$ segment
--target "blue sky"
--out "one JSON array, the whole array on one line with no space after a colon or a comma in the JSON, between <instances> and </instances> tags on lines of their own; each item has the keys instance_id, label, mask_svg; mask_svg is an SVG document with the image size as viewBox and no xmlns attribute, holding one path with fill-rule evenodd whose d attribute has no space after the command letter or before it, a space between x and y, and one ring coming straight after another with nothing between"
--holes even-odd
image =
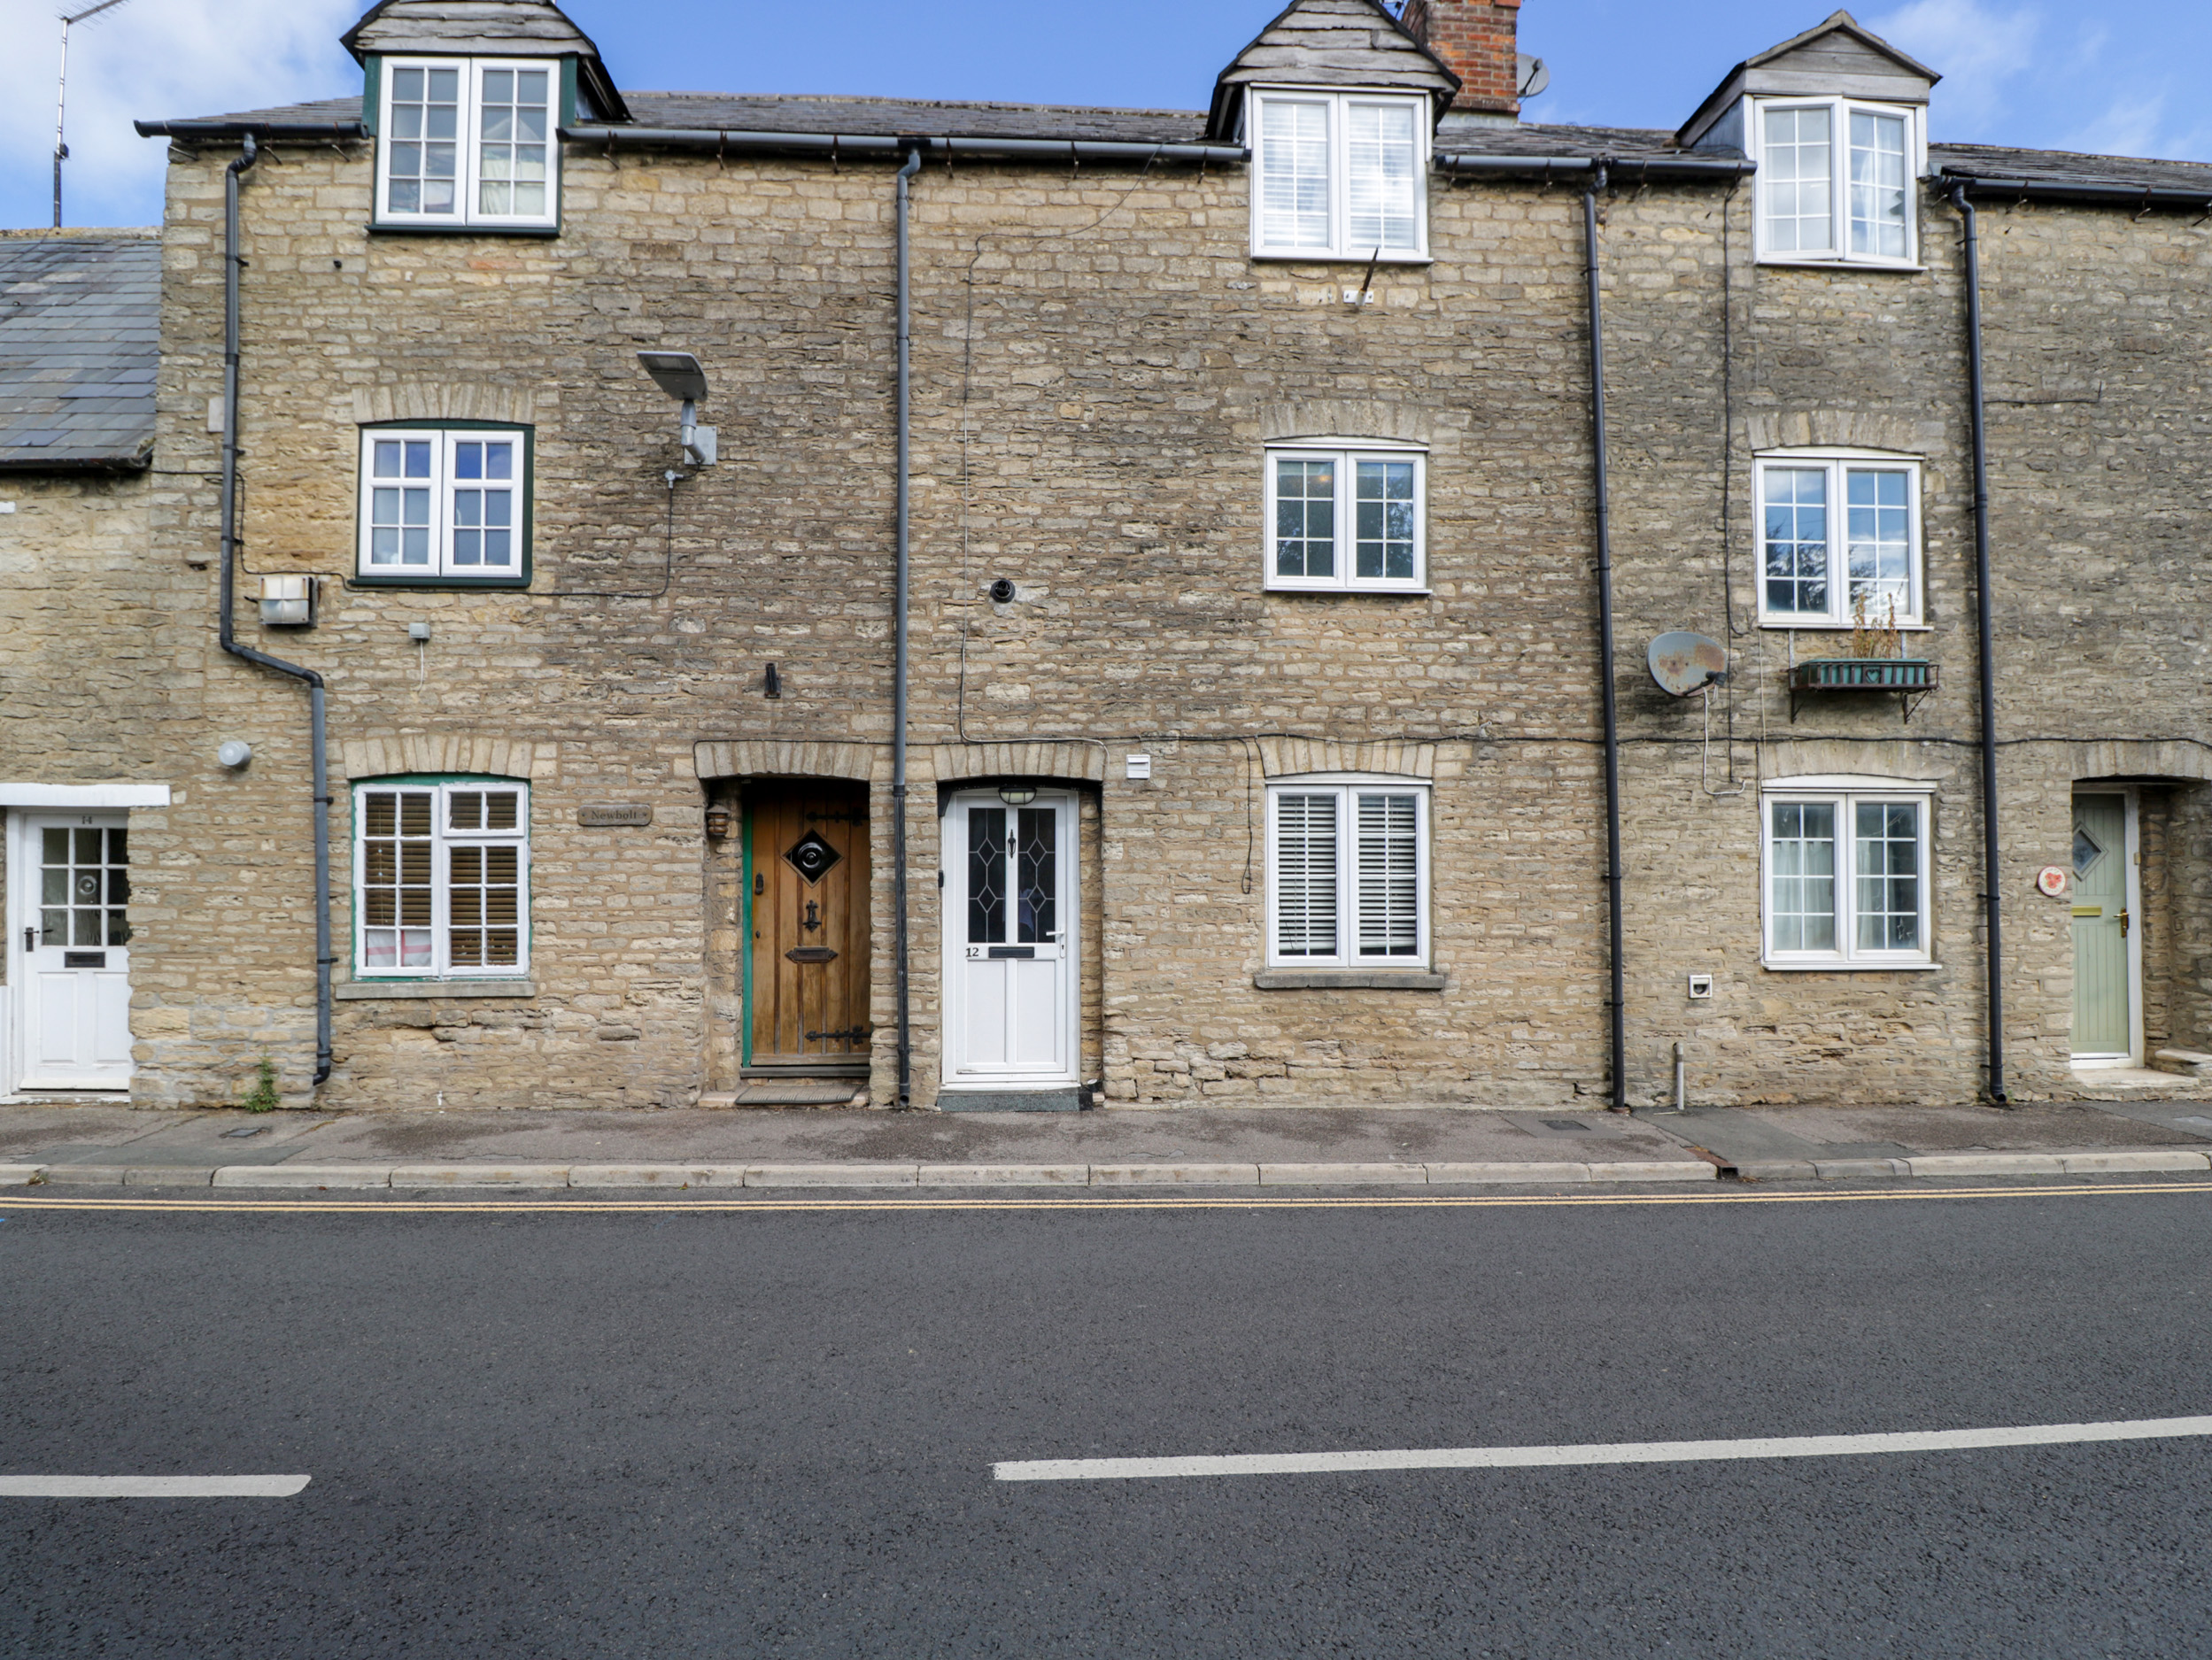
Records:
<instances>
[{"instance_id":1,"label":"blue sky","mask_svg":"<svg viewBox=\"0 0 2212 1660\"><path fill-rule=\"evenodd\" d=\"M620 85L653 89L827 92L1203 108L1220 66L1268 19L1281 0L842 0L835 8L793 0L573 0L568 11L599 42ZM1936 139L2212 160L2212 0L1867 0L1859 19L1945 73L1930 120ZM367 0L132 0L73 35L68 218L72 224L151 224L160 214L161 145L130 134L131 117L211 113L357 91L360 76L335 41ZM1552 89L1527 110L1528 120L1669 127L1680 122L1735 61L1821 20L1834 0L1525 0L1521 43L1552 67ZM48 222L58 27L52 0L0 0L0 227Z\"/></svg>"}]
</instances>

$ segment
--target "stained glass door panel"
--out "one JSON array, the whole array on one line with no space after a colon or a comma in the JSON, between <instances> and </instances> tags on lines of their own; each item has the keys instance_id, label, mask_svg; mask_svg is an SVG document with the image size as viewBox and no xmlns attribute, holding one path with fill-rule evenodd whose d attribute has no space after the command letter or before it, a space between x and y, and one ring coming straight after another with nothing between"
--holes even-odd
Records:
<instances>
[{"instance_id":1,"label":"stained glass door panel","mask_svg":"<svg viewBox=\"0 0 2212 1660\"><path fill-rule=\"evenodd\" d=\"M1032 803L1010 806L994 794L959 799L947 815L944 848L946 941L945 1083L952 1087L1024 1089L1074 1083L1077 1061L1073 798L1041 796Z\"/></svg>"}]
</instances>

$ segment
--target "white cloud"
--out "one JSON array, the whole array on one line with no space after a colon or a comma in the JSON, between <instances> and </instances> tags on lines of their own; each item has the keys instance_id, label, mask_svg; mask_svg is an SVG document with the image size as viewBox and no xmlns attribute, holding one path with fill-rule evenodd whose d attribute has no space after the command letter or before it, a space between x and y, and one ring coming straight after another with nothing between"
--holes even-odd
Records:
<instances>
[{"instance_id":1,"label":"white cloud","mask_svg":"<svg viewBox=\"0 0 2212 1660\"><path fill-rule=\"evenodd\" d=\"M151 223L159 220L165 145L136 136L132 120L228 112L334 96L359 87L336 39L367 7L367 0L138 0L71 30L66 197L71 224ZM0 0L0 40L10 43L0 67L0 223L33 226L48 222L60 27L55 0Z\"/></svg>"},{"instance_id":2,"label":"white cloud","mask_svg":"<svg viewBox=\"0 0 2212 1660\"><path fill-rule=\"evenodd\" d=\"M1937 106L1957 127L1980 127L1997 115L2005 102L2006 82L2034 65L2034 45L2043 20L2032 6L2004 11L1984 6L1980 0L1911 0L1900 9L1868 20L1867 28L1944 76L1934 96Z\"/></svg>"}]
</instances>

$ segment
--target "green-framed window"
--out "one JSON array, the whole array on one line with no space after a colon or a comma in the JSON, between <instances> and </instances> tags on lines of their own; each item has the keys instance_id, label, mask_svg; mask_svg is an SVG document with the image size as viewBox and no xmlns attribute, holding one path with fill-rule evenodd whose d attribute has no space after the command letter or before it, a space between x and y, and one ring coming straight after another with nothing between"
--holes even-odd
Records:
<instances>
[{"instance_id":1,"label":"green-framed window","mask_svg":"<svg viewBox=\"0 0 2212 1660\"><path fill-rule=\"evenodd\" d=\"M474 423L396 423L360 429L357 581L381 585L474 587L526 586L531 576L533 431L526 427Z\"/></svg>"},{"instance_id":2,"label":"green-framed window","mask_svg":"<svg viewBox=\"0 0 2212 1660\"><path fill-rule=\"evenodd\" d=\"M530 785L524 781L495 777L456 776L370 779L354 784L354 973L356 978L444 979L522 978L530 970Z\"/></svg>"}]
</instances>

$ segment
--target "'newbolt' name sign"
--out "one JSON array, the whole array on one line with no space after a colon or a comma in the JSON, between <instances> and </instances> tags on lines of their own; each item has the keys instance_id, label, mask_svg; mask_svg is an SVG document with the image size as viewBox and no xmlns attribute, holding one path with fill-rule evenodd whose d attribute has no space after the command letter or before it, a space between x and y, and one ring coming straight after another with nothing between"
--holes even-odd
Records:
<instances>
[{"instance_id":1,"label":"'newbolt' name sign","mask_svg":"<svg viewBox=\"0 0 2212 1660\"><path fill-rule=\"evenodd\" d=\"M592 828L649 826L653 821L653 807L648 804L587 804L578 807L576 817L579 826Z\"/></svg>"}]
</instances>

